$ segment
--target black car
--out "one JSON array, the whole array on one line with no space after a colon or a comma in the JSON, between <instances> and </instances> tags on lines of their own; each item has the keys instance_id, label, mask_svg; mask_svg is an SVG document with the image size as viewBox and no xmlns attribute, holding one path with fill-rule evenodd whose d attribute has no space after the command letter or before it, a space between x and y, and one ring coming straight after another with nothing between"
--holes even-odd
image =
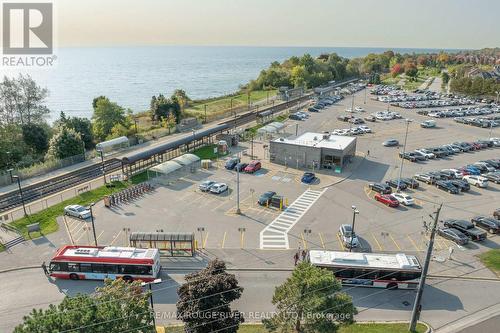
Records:
<instances>
[{"instance_id":1,"label":"black car","mask_svg":"<svg viewBox=\"0 0 500 333\"><path fill-rule=\"evenodd\" d=\"M454 179L455 177L455 173L453 171L449 170L443 170L439 171L440 174L445 176L448 179Z\"/></svg>"},{"instance_id":2,"label":"black car","mask_svg":"<svg viewBox=\"0 0 500 333\"><path fill-rule=\"evenodd\" d=\"M488 140L479 140L475 142L482 145L483 145L489 148L492 147L493 147L493 142Z\"/></svg>"},{"instance_id":3,"label":"black car","mask_svg":"<svg viewBox=\"0 0 500 333\"><path fill-rule=\"evenodd\" d=\"M449 181L440 180L435 183L436 187L440 189L448 192L451 194L458 194L460 190Z\"/></svg>"},{"instance_id":4,"label":"black car","mask_svg":"<svg viewBox=\"0 0 500 333\"><path fill-rule=\"evenodd\" d=\"M474 165L469 165L467 166L471 166L479 170L481 174L486 173L488 172L488 168L487 170L486 166L479 164L472 164Z\"/></svg>"},{"instance_id":5,"label":"black car","mask_svg":"<svg viewBox=\"0 0 500 333\"><path fill-rule=\"evenodd\" d=\"M319 109L318 109L314 107L309 107L307 110L310 112L319 112Z\"/></svg>"},{"instance_id":6,"label":"black car","mask_svg":"<svg viewBox=\"0 0 500 333\"><path fill-rule=\"evenodd\" d=\"M500 172L490 172L492 173L487 173L483 175L484 177L493 182L497 184L500 184Z\"/></svg>"},{"instance_id":7,"label":"black car","mask_svg":"<svg viewBox=\"0 0 500 333\"><path fill-rule=\"evenodd\" d=\"M386 184L394 188L398 188L398 184L399 184L399 188L400 190L404 190L407 189L407 184L401 180L395 179L390 180L386 181Z\"/></svg>"},{"instance_id":8,"label":"black car","mask_svg":"<svg viewBox=\"0 0 500 333\"><path fill-rule=\"evenodd\" d=\"M463 180L455 179L450 181L450 183L454 186L458 188L461 192L465 192L470 190L470 184Z\"/></svg>"},{"instance_id":9,"label":"black car","mask_svg":"<svg viewBox=\"0 0 500 333\"><path fill-rule=\"evenodd\" d=\"M470 152L468 151L472 150L472 146L469 144L465 142L454 142L453 144L459 147L464 152Z\"/></svg>"},{"instance_id":10,"label":"black car","mask_svg":"<svg viewBox=\"0 0 500 333\"><path fill-rule=\"evenodd\" d=\"M448 180L450 179L448 175L439 171L432 171L427 173L432 176L437 180Z\"/></svg>"},{"instance_id":11,"label":"black car","mask_svg":"<svg viewBox=\"0 0 500 333\"><path fill-rule=\"evenodd\" d=\"M500 161L494 160L489 159L489 160L480 161L480 162L484 162L488 164L497 169L500 169Z\"/></svg>"},{"instance_id":12,"label":"black car","mask_svg":"<svg viewBox=\"0 0 500 333\"><path fill-rule=\"evenodd\" d=\"M486 232L480 230L476 228L475 228L473 223L465 220L461 220L449 219L444 221L444 226L457 229L474 241L481 241L486 239Z\"/></svg>"},{"instance_id":13,"label":"black car","mask_svg":"<svg viewBox=\"0 0 500 333\"><path fill-rule=\"evenodd\" d=\"M243 172L243 170L244 170L247 165L248 167L248 163L241 162L237 164L234 168L236 171Z\"/></svg>"},{"instance_id":14,"label":"black car","mask_svg":"<svg viewBox=\"0 0 500 333\"><path fill-rule=\"evenodd\" d=\"M296 120L302 120L302 117L301 117L296 114L290 114L289 117L289 119Z\"/></svg>"},{"instance_id":15,"label":"black car","mask_svg":"<svg viewBox=\"0 0 500 333\"><path fill-rule=\"evenodd\" d=\"M235 157L236 158L230 158L230 159L226 161L225 166L226 169L230 170L234 169L236 165L240 162L240 159Z\"/></svg>"},{"instance_id":16,"label":"black car","mask_svg":"<svg viewBox=\"0 0 500 333\"><path fill-rule=\"evenodd\" d=\"M428 150L432 152L437 158L441 158L449 155L449 152L440 147L433 147L431 148L425 148Z\"/></svg>"},{"instance_id":17,"label":"black car","mask_svg":"<svg viewBox=\"0 0 500 333\"><path fill-rule=\"evenodd\" d=\"M473 218L472 217L471 221L475 226L486 230L493 234L499 233L500 229L500 221L497 220L493 218L482 216L477 216Z\"/></svg>"},{"instance_id":18,"label":"black car","mask_svg":"<svg viewBox=\"0 0 500 333\"><path fill-rule=\"evenodd\" d=\"M271 199L275 194L276 196L276 192L272 191L267 191L260 196L258 200L258 204L262 206L266 206L270 204Z\"/></svg>"},{"instance_id":19,"label":"black car","mask_svg":"<svg viewBox=\"0 0 500 333\"><path fill-rule=\"evenodd\" d=\"M440 236L444 238L452 241L456 243L456 244L463 245L467 244L469 239L466 235L457 229L453 228L438 228L437 232Z\"/></svg>"},{"instance_id":20,"label":"black car","mask_svg":"<svg viewBox=\"0 0 500 333\"><path fill-rule=\"evenodd\" d=\"M406 184L408 188L414 189L419 188L420 185L419 182L414 179L410 178L401 178L401 181Z\"/></svg>"},{"instance_id":21,"label":"black car","mask_svg":"<svg viewBox=\"0 0 500 333\"><path fill-rule=\"evenodd\" d=\"M376 192L383 194L391 194L392 192L392 191L391 187L385 184L379 183L371 183L370 185L369 183L369 188Z\"/></svg>"}]
</instances>

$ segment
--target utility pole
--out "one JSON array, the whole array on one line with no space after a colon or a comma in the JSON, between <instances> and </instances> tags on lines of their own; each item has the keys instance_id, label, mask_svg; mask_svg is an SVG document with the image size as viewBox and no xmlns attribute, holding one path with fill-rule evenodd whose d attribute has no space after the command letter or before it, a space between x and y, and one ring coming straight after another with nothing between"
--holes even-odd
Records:
<instances>
[{"instance_id":1,"label":"utility pole","mask_svg":"<svg viewBox=\"0 0 500 333\"><path fill-rule=\"evenodd\" d=\"M238 167L236 168L237 174L237 205L236 214L241 214L240 205L240 200L239 196L240 192L240 168Z\"/></svg>"},{"instance_id":2,"label":"utility pole","mask_svg":"<svg viewBox=\"0 0 500 333\"><path fill-rule=\"evenodd\" d=\"M409 124L413 121L409 119L405 119L406 125L406 130L404 143L403 148L403 152L401 158L401 163L400 168L399 177L397 185L397 192L400 192L400 187L402 174L404 158L406 147L408 132L408 130Z\"/></svg>"},{"instance_id":3,"label":"utility pole","mask_svg":"<svg viewBox=\"0 0 500 333\"><path fill-rule=\"evenodd\" d=\"M441 203L435 214L434 221L427 250L426 257L423 269L416 296L415 301L413 308L412 313L409 329L410 332L415 332L417 322L420 316L421 308L421 301L425 285L428 270L432 253L437 225L442 205Z\"/></svg>"},{"instance_id":4,"label":"utility pole","mask_svg":"<svg viewBox=\"0 0 500 333\"><path fill-rule=\"evenodd\" d=\"M16 180L18 187L19 192L23 208L25 218L27 216L28 216L25 205L24 195L23 194L20 180L19 176L15 175L12 175L12 173L13 169L9 169L8 171L10 175L11 181L11 183L14 183L14 180Z\"/></svg>"},{"instance_id":5,"label":"utility pole","mask_svg":"<svg viewBox=\"0 0 500 333\"><path fill-rule=\"evenodd\" d=\"M359 214L359 212L354 204L353 206L352 204L353 216L351 231L351 236L350 243L349 252L352 252L353 241L354 237L355 219L357 214Z\"/></svg>"},{"instance_id":6,"label":"utility pole","mask_svg":"<svg viewBox=\"0 0 500 333\"><path fill-rule=\"evenodd\" d=\"M93 211L92 207L96 204L95 203L91 203L89 206L89 208L91 215L91 221L93 233L94 241L95 246L97 247L98 245L97 241L95 225L94 220Z\"/></svg>"}]
</instances>

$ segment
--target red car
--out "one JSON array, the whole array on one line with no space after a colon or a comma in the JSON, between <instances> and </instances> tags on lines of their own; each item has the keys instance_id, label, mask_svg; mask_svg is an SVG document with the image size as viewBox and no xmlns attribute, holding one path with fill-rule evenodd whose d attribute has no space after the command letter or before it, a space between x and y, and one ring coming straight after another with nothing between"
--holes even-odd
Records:
<instances>
[{"instance_id":1,"label":"red car","mask_svg":"<svg viewBox=\"0 0 500 333\"><path fill-rule=\"evenodd\" d=\"M259 161L253 160L245 167L243 171L246 173L253 173L261 169L261 162Z\"/></svg>"},{"instance_id":2,"label":"red car","mask_svg":"<svg viewBox=\"0 0 500 333\"><path fill-rule=\"evenodd\" d=\"M377 193L374 198L378 201L389 206L390 207L397 207L399 206L399 202L393 197L390 195L383 194Z\"/></svg>"},{"instance_id":3,"label":"red car","mask_svg":"<svg viewBox=\"0 0 500 333\"><path fill-rule=\"evenodd\" d=\"M482 146L480 144L473 142L468 143L475 149L473 150L478 150L482 149Z\"/></svg>"}]
</instances>

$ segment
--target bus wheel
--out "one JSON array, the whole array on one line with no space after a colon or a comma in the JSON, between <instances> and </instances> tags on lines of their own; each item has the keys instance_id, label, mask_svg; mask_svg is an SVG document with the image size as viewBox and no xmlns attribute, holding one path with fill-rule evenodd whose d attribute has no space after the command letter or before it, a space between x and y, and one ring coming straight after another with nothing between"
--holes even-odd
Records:
<instances>
[{"instance_id":1,"label":"bus wheel","mask_svg":"<svg viewBox=\"0 0 500 333\"><path fill-rule=\"evenodd\" d=\"M71 280L79 280L79 276L77 274L73 273L72 272L69 276Z\"/></svg>"},{"instance_id":2,"label":"bus wheel","mask_svg":"<svg viewBox=\"0 0 500 333\"><path fill-rule=\"evenodd\" d=\"M386 288L390 290L394 290L398 289L398 284L396 283L392 282L388 284Z\"/></svg>"},{"instance_id":3,"label":"bus wheel","mask_svg":"<svg viewBox=\"0 0 500 333\"><path fill-rule=\"evenodd\" d=\"M133 280L134 279L130 276L123 276L123 280L126 282L132 282Z\"/></svg>"}]
</instances>

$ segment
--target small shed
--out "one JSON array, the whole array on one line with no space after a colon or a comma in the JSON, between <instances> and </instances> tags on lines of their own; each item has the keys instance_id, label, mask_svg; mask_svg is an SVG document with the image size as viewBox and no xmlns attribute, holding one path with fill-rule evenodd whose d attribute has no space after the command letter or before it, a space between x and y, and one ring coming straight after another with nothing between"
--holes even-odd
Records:
<instances>
[{"instance_id":1,"label":"small shed","mask_svg":"<svg viewBox=\"0 0 500 333\"><path fill-rule=\"evenodd\" d=\"M178 178L182 175L182 170L183 166L175 161L171 160L160 164L148 169L147 174L148 172L148 178L155 178L156 182L167 185L170 180Z\"/></svg>"},{"instance_id":2,"label":"small shed","mask_svg":"<svg viewBox=\"0 0 500 333\"><path fill-rule=\"evenodd\" d=\"M193 154L188 153L177 157L172 160L172 161L177 163L181 165L183 169L183 171L187 171L194 172L201 167L201 159L197 156Z\"/></svg>"}]
</instances>

